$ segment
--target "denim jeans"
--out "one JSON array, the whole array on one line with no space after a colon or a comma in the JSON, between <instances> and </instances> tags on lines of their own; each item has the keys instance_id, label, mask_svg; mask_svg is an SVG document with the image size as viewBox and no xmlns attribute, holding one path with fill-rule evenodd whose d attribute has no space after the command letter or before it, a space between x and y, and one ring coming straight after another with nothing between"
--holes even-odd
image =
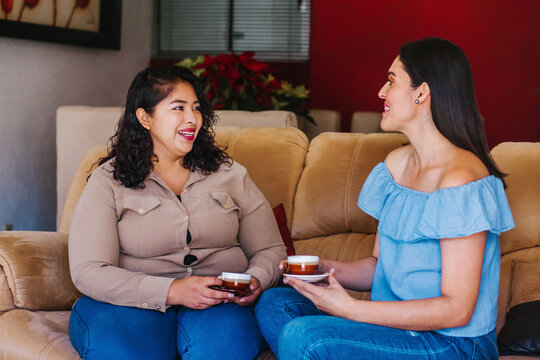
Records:
<instances>
[{"instance_id":1,"label":"denim jeans","mask_svg":"<svg viewBox=\"0 0 540 360\"><path fill-rule=\"evenodd\" d=\"M280 360L323 359L439 359L443 360L460 359L498 359L495 330L483 336L472 338L446 336L433 331L410 331L358 322L328 315L317 309L313 303L293 289L287 288L274 288L264 292L254 310L262 333L274 353Z\"/></svg>"},{"instance_id":2,"label":"denim jeans","mask_svg":"<svg viewBox=\"0 0 540 360\"><path fill-rule=\"evenodd\" d=\"M171 307L164 313L153 310L119 306L96 301L83 295L75 304L69 322L69 330L72 343L83 359L93 360L122 359L160 360L175 359L191 360L216 358L223 359L253 359L266 347L258 328L252 307L241 307L232 303L217 305L204 310L195 310L180 306Z\"/></svg>"}]
</instances>

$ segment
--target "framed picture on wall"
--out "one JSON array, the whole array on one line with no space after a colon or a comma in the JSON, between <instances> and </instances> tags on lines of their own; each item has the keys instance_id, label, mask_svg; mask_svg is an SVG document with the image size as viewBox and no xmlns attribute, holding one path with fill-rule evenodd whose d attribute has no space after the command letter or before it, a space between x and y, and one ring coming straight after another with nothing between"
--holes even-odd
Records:
<instances>
[{"instance_id":1,"label":"framed picture on wall","mask_svg":"<svg viewBox=\"0 0 540 360\"><path fill-rule=\"evenodd\" d=\"M68 44L89 47L120 50L121 16L121 0L0 0L0 36L4 36Z\"/></svg>"}]
</instances>

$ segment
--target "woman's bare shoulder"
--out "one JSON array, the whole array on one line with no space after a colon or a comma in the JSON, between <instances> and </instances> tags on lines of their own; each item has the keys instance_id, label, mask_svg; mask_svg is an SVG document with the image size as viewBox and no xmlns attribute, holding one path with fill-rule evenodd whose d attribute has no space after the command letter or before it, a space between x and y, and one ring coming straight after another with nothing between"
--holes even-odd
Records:
<instances>
[{"instance_id":1,"label":"woman's bare shoulder","mask_svg":"<svg viewBox=\"0 0 540 360\"><path fill-rule=\"evenodd\" d=\"M412 154L413 149L411 145L402 146L391 151L387 156L385 162L386 166L391 173L401 173L407 163L409 159Z\"/></svg>"},{"instance_id":2,"label":"woman's bare shoulder","mask_svg":"<svg viewBox=\"0 0 540 360\"><path fill-rule=\"evenodd\" d=\"M479 180L490 175L489 171L479 158L474 154L465 150L460 150L446 168L441 177L439 188L444 188L455 187Z\"/></svg>"}]
</instances>

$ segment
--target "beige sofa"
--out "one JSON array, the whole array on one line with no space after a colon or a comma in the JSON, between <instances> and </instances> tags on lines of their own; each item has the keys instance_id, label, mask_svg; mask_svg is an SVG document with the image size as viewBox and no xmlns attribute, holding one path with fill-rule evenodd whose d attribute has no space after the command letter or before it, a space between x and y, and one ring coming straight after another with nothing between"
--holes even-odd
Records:
<instances>
[{"instance_id":1,"label":"beige sofa","mask_svg":"<svg viewBox=\"0 0 540 360\"><path fill-rule=\"evenodd\" d=\"M317 254L326 259L353 260L367 256L372 250L377 222L357 208L356 202L363 183L373 167L384 158L389 151L407 142L406 138L399 134L373 134L323 133L308 143L306 136L296 128L251 128L217 131L217 142L227 147L230 155L246 167L255 182L268 198L272 206L283 204L287 215L287 221L297 254ZM1 232L0 237L0 359L79 359L71 345L68 333L68 320L71 306L79 294L72 284L68 268L67 245L68 235L64 232ZM502 261L499 305L498 330L503 325L509 306L522 302L540 299L540 288L533 292L527 285L540 264L540 220L539 212L540 190L536 182L540 176L540 143L504 143L493 149L493 155L503 170L509 173L507 192L517 227L501 236ZM103 144L88 153L78 170L71 185L63 212L60 231L68 229L73 208L83 188L89 167L104 150ZM354 293L360 298L369 299L369 293ZM260 357L273 357L269 352Z\"/></svg>"}]
</instances>

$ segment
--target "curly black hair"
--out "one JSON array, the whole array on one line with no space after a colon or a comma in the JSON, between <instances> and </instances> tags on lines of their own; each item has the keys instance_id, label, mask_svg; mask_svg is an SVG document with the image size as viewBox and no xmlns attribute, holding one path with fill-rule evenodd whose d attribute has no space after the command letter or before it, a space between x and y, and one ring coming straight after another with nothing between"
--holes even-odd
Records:
<instances>
[{"instance_id":1,"label":"curly black hair","mask_svg":"<svg viewBox=\"0 0 540 360\"><path fill-rule=\"evenodd\" d=\"M153 151L153 142L149 132L139 122L136 116L137 108L143 108L148 114L152 115L156 105L168 96L179 82L186 82L192 85L199 103L203 121L191 151L183 157L183 166L191 171L199 170L206 175L216 171L224 163L231 164L232 160L224 151L216 146L214 140L215 135L213 127L217 121L211 104L203 92L200 80L192 71L184 67L176 66L160 66L156 67L148 67L137 74L131 84L126 97L125 109L116 127L116 132L109 140L108 155L99 160L99 166L112 158L113 178L129 188L139 189L144 188L144 182L153 169L153 163L158 160Z\"/></svg>"}]
</instances>

